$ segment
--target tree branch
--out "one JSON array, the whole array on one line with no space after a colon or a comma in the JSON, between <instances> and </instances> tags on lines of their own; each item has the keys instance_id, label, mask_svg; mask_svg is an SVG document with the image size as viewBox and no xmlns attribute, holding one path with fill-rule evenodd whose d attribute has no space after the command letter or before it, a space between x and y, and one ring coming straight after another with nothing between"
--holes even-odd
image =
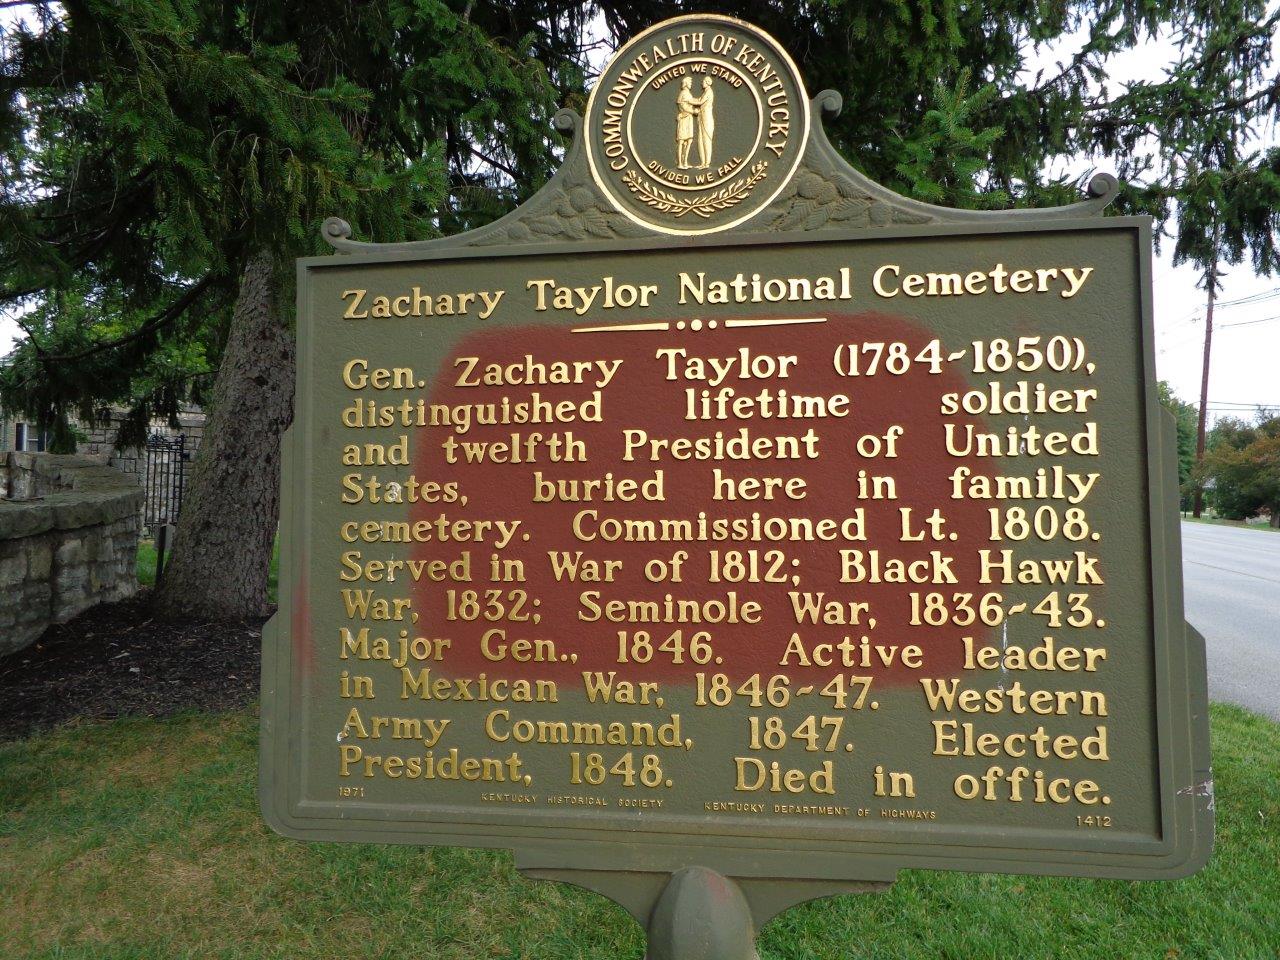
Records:
<instances>
[{"instance_id":1,"label":"tree branch","mask_svg":"<svg viewBox=\"0 0 1280 960\"><path fill-rule=\"evenodd\" d=\"M125 345L158 330L179 318L203 293L213 282L215 278L213 274L208 274L199 281L190 287L176 300L160 313L147 321L135 331L115 339L101 342L84 350L69 354L42 354L40 360L45 363L74 361Z\"/></svg>"},{"instance_id":2,"label":"tree branch","mask_svg":"<svg viewBox=\"0 0 1280 960\"><path fill-rule=\"evenodd\" d=\"M1200 116L1221 114L1245 108L1262 99L1270 97L1280 100L1280 77L1251 94L1222 101L1213 105L1211 109L1200 111ZM1127 92L1109 101L1094 100L1082 106L1085 113L1095 113L1115 109L1117 105L1134 96L1133 92Z\"/></svg>"},{"instance_id":3,"label":"tree branch","mask_svg":"<svg viewBox=\"0 0 1280 960\"><path fill-rule=\"evenodd\" d=\"M494 158L487 155L473 145L467 144L470 153L479 159L500 170L510 176L514 181L519 182L519 177L517 171L508 165Z\"/></svg>"}]
</instances>

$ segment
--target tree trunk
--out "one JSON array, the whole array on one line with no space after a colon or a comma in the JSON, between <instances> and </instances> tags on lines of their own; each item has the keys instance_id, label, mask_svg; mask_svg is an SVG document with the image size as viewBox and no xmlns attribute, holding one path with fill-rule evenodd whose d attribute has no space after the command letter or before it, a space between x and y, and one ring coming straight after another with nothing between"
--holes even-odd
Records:
<instances>
[{"instance_id":1,"label":"tree trunk","mask_svg":"<svg viewBox=\"0 0 1280 960\"><path fill-rule=\"evenodd\" d=\"M213 401L178 524L172 560L166 568L156 601L158 613L171 617L194 616L212 619L241 619L267 615L269 570L279 518L281 438L291 421L295 374L294 336L281 314L276 266L270 255L259 253L246 264L213 394Z\"/></svg>"}]
</instances>

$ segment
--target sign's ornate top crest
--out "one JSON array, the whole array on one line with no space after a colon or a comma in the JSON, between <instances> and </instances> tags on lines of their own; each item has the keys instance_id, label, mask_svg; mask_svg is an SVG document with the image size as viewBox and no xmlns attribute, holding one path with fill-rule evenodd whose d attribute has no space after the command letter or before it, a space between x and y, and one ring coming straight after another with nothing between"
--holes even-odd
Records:
<instances>
[{"instance_id":1,"label":"sign's ornate top crest","mask_svg":"<svg viewBox=\"0 0 1280 960\"><path fill-rule=\"evenodd\" d=\"M593 177L610 202L623 214L649 229L674 234L706 234L734 227L765 208L785 187L800 163L808 136L809 105L797 67L777 41L754 26L727 16L699 15L670 19L636 36L614 55L591 93L586 116L587 153Z\"/></svg>"}]
</instances>

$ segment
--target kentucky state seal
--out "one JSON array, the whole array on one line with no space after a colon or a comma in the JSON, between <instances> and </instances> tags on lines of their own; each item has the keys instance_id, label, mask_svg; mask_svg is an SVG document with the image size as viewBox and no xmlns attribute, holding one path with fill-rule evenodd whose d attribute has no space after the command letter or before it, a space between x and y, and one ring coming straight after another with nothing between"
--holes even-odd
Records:
<instances>
[{"instance_id":1,"label":"kentucky state seal","mask_svg":"<svg viewBox=\"0 0 1280 960\"><path fill-rule=\"evenodd\" d=\"M774 38L745 22L717 15L694 15L665 21L636 36L615 53L593 89L587 106L586 141L592 176L617 210L651 230L675 234L704 234L724 230L744 222L769 204L787 184L801 160L809 129L809 103L796 65Z\"/></svg>"}]
</instances>

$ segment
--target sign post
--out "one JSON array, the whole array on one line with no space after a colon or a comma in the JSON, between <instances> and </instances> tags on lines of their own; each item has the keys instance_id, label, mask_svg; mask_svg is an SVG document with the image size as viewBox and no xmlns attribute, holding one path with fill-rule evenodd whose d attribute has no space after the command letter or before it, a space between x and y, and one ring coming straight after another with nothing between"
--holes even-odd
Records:
<instances>
[{"instance_id":1,"label":"sign post","mask_svg":"<svg viewBox=\"0 0 1280 960\"><path fill-rule=\"evenodd\" d=\"M1149 219L1100 216L1117 184L1097 176L1081 203L1049 210L957 211L908 200L866 179L835 154L820 125L841 103L830 90L809 101L795 65L774 39L742 21L707 15L665 21L621 47L595 86L584 118L562 111L556 125L574 137L561 170L534 198L502 220L458 237L404 244L361 244L338 219L324 229L340 256L300 260L296 418L286 439L280 610L265 636L260 805L272 828L296 839L508 847L527 875L575 883L614 898L648 929L651 958L752 958L755 929L779 910L816 896L885 889L903 867L1150 879L1184 876L1205 863L1213 841L1203 640L1183 621L1174 438L1154 394Z\"/></svg>"}]
</instances>

